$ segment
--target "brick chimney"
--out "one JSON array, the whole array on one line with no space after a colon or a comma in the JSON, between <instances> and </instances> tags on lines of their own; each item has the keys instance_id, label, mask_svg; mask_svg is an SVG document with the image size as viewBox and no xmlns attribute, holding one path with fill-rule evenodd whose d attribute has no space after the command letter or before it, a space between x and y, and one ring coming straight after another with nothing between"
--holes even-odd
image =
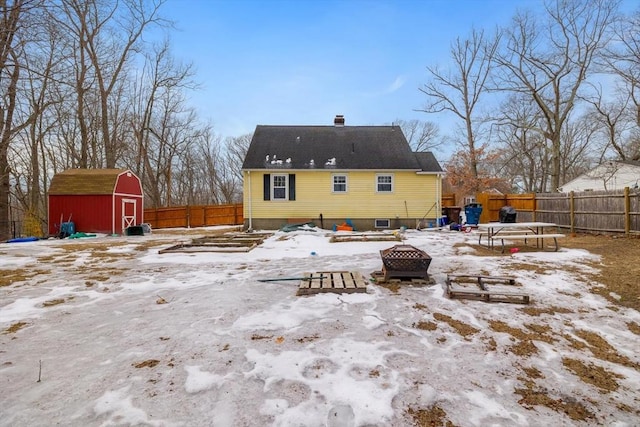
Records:
<instances>
[{"instance_id":1,"label":"brick chimney","mask_svg":"<svg viewBox=\"0 0 640 427\"><path fill-rule=\"evenodd\" d=\"M345 120L343 115L336 115L334 121L334 126L339 127L345 126Z\"/></svg>"}]
</instances>

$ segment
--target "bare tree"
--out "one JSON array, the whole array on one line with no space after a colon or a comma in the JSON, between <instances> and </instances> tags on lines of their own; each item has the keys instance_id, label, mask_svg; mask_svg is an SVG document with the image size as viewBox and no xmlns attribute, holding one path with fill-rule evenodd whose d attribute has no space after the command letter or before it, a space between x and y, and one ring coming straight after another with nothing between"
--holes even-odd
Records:
<instances>
[{"instance_id":1,"label":"bare tree","mask_svg":"<svg viewBox=\"0 0 640 427\"><path fill-rule=\"evenodd\" d=\"M543 135L538 131L541 118L538 109L528 101L523 94L511 94L500 107L499 117L495 126L494 137L500 148L495 171L496 175L506 177L510 180L512 188L527 192L535 192L544 191L548 175L548 150Z\"/></svg>"},{"instance_id":2,"label":"bare tree","mask_svg":"<svg viewBox=\"0 0 640 427\"><path fill-rule=\"evenodd\" d=\"M613 72L623 79L628 85L630 96L636 108L637 120L637 125L640 126L640 8L629 16L619 20L618 24L615 29L615 41L608 46L605 58L605 62Z\"/></svg>"},{"instance_id":3,"label":"bare tree","mask_svg":"<svg viewBox=\"0 0 640 427\"><path fill-rule=\"evenodd\" d=\"M561 136L563 143L561 147L561 169L560 184L565 183L584 173L600 162L598 158L598 151L594 149L597 138L598 130L598 123L594 122L592 118L589 114L585 114L575 117L570 115L562 129Z\"/></svg>"},{"instance_id":4,"label":"bare tree","mask_svg":"<svg viewBox=\"0 0 640 427\"><path fill-rule=\"evenodd\" d=\"M640 159L640 151L637 146L634 146L632 130L636 127L634 115L631 112L632 100L633 96L632 92L619 87L613 90L614 95L612 99L606 100L601 85L593 85L593 95L585 98L586 102L590 103L591 109L589 116L592 123L596 124L599 128L599 133L604 136L604 142L600 150L602 159L604 159L609 151L613 151L616 157L621 160L636 160Z\"/></svg>"},{"instance_id":5,"label":"bare tree","mask_svg":"<svg viewBox=\"0 0 640 427\"><path fill-rule=\"evenodd\" d=\"M10 178L11 168L8 155L10 146L16 134L28 126L33 119L33 115L29 115L18 122L17 115L19 104L19 84L21 77L26 46L28 42L27 36L30 30L29 21L29 15L32 10L39 6L37 1L17 0L8 3L4 0L0 0L1 9L0 34L0 239L6 239L10 234L9 212L10 200Z\"/></svg>"},{"instance_id":6,"label":"bare tree","mask_svg":"<svg viewBox=\"0 0 640 427\"><path fill-rule=\"evenodd\" d=\"M243 185L242 166L252 138L253 134L245 134L238 137L230 137L225 140L224 149L224 162L223 166L224 172L223 178L220 180L222 185L220 189L225 198L225 203L231 203L240 202L242 198Z\"/></svg>"},{"instance_id":7,"label":"bare tree","mask_svg":"<svg viewBox=\"0 0 640 427\"><path fill-rule=\"evenodd\" d=\"M465 149L468 153L466 165L470 168L469 175L478 178L478 160L476 154L478 147L476 123L480 98L487 90L487 80L491 71L492 59L495 53L499 40L498 36L489 39L483 32L474 29L469 39L463 40L459 38L452 44L450 52L454 68L444 71L436 67L427 67L431 80L420 89L428 98L426 105L422 111L429 113L439 113L445 111L452 113L464 122ZM473 192L480 188L472 188Z\"/></svg>"},{"instance_id":8,"label":"bare tree","mask_svg":"<svg viewBox=\"0 0 640 427\"><path fill-rule=\"evenodd\" d=\"M80 126L81 148L80 167L88 167L87 151L90 147L95 154L99 148L90 145L99 143L90 134L90 125L86 116L89 111L88 102L92 102L98 114L94 117L100 136L104 159L104 166L114 169L122 148L115 131L117 127L115 104L110 104L133 56L140 51L141 37L148 26L163 23L157 14L163 1L125 0L113 3L107 3L96 0L62 0L62 10L66 18L59 21L74 39L73 52L75 56L75 87L77 98L77 117Z\"/></svg>"},{"instance_id":9,"label":"bare tree","mask_svg":"<svg viewBox=\"0 0 640 427\"><path fill-rule=\"evenodd\" d=\"M562 176L562 129L578 99L578 94L585 80L589 77L595 57L600 54L609 39L608 33L615 19L618 2L610 0L556 0L545 2L545 14L540 22L533 14L524 12L515 15L511 27L506 30L505 44L494 60L502 72L498 81L498 88L513 92L527 94L539 109L542 115L540 132L551 142L551 189L555 191L559 187Z\"/></svg>"},{"instance_id":10,"label":"bare tree","mask_svg":"<svg viewBox=\"0 0 640 427\"><path fill-rule=\"evenodd\" d=\"M431 151L439 147L443 144L443 140L439 138L439 127L435 122L429 121L422 121L415 119L407 121L399 119L394 121L394 125L400 126L409 144L414 152Z\"/></svg>"}]
</instances>

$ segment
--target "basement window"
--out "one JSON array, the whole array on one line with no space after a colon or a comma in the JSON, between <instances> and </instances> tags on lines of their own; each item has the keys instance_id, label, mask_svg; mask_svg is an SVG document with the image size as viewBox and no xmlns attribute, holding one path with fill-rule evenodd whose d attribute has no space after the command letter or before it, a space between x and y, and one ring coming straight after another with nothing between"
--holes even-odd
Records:
<instances>
[{"instance_id":1,"label":"basement window","mask_svg":"<svg viewBox=\"0 0 640 427\"><path fill-rule=\"evenodd\" d=\"M375 219L374 226L376 228L390 228L390 220L388 219Z\"/></svg>"}]
</instances>

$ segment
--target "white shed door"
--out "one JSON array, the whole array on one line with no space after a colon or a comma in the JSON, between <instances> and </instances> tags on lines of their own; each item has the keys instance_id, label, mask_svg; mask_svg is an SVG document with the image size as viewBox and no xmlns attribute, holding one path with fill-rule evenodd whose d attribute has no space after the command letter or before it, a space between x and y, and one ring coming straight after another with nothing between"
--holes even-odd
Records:
<instances>
[{"instance_id":1,"label":"white shed door","mask_svg":"<svg viewBox=\"0 0 640 427\"><path fill-rule=\"evenodd\" d=\"M128 227L136 225L135 223L136 221L137 201L134 199L122 199L122 232L123 234Z\"/></svg>"}]
</instances>

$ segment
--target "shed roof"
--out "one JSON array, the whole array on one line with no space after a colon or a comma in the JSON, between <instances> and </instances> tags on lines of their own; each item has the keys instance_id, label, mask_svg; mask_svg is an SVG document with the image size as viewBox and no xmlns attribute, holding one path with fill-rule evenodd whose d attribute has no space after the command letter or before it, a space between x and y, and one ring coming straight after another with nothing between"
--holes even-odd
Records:
<instances>
[{"instance_id":1,"label":"shed roof","mask_svg":"<svg viewBox=\"0 0 640 427\"><path fill-rule=\"evenodd\" d=\"M441 167L431 152L417 153L412 152L400 126L281 126L257 125L243 164L243 169L271 169L275 168L308 169L326 169L399 170L413 170L429 172L442 172Z\"/></svg>"},{"instance_id":2,"label":"shed roof","mask_svg":"<svg viewBox=\"0 0 640 427\"><path fill-rule=\"evenodd\" d=\"M128 171L125 169L70 169L63 172L57 173L52 179L49 189L49 195L94 195L113 194L117 179L119 175Z\"/></svg>"}]
</instances>

